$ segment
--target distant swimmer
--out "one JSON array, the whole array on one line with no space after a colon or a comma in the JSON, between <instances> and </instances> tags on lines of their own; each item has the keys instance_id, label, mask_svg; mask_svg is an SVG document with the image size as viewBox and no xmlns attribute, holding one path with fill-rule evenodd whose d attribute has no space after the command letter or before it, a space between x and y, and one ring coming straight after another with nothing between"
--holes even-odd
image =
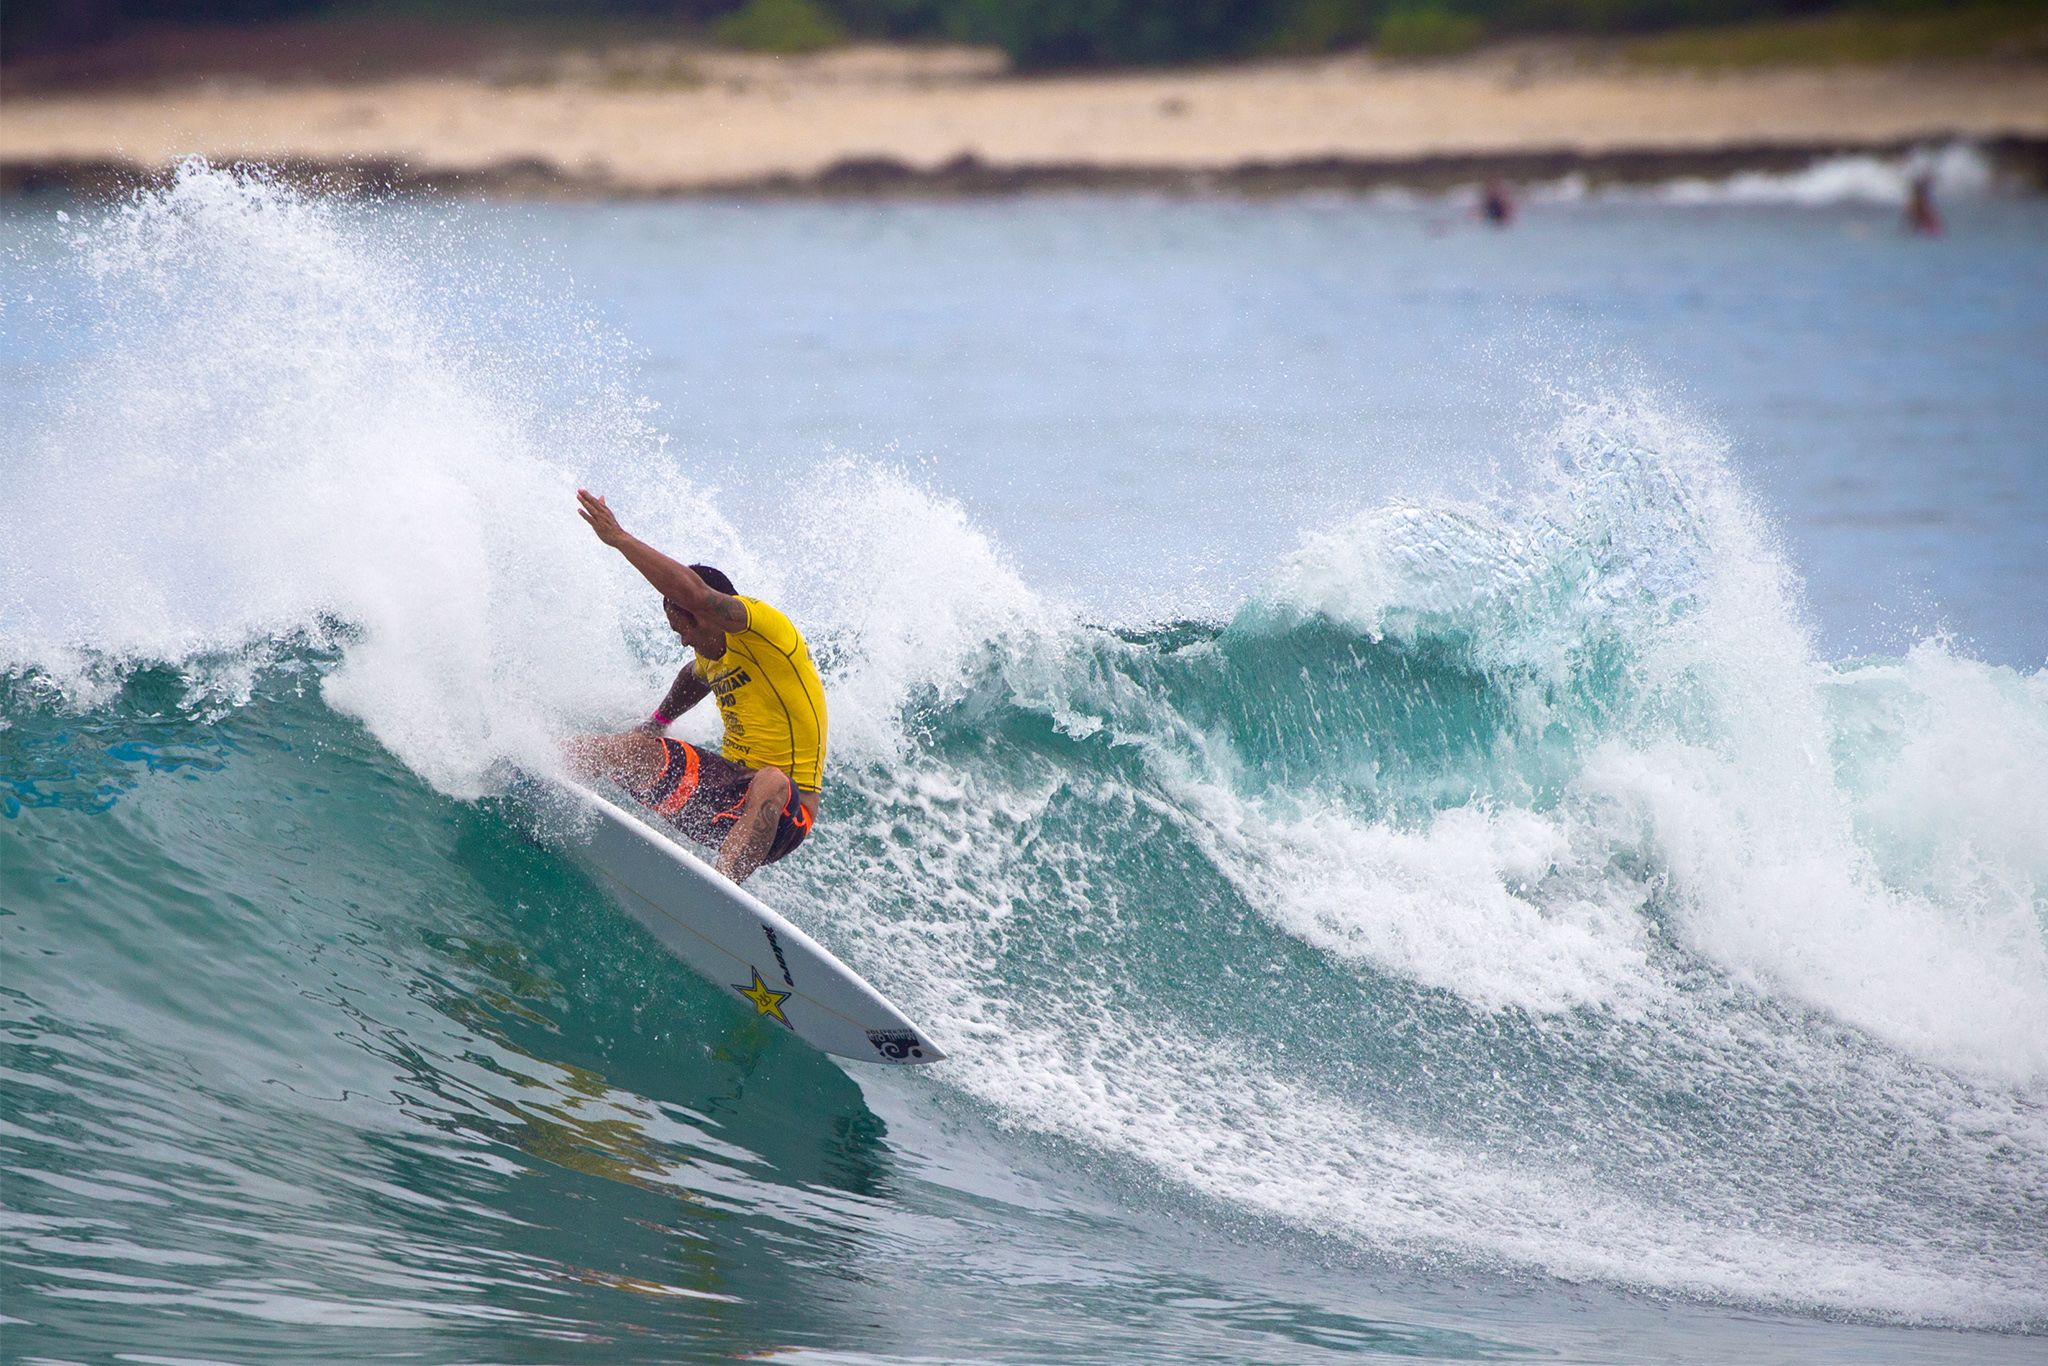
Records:
<instances>
[{"instance_id":1,"label":"distant swimmer","mask_svg":"<svg viewBox=\"0 0 2048 1366\"><path fill-rule=\"evenodd\" d=\"M736 882L793 851L806 838L817 816L828 718L823 689L803 636L783 613L754 598L738 595L728 576L706 564L683 565L627 533L602 497L578 490L579 515L662 595L667 624L695 652L648 721L629 733L580 737L567 746L572 761L585 775L612 779L699 843L718 846L716 868ZM716 697L724 727L721 753L711 754L664 734L669 724L709 695Z\"/></svg>"},{"instance_id":2,"label":"distant swimmer","mask_svg":"<svg viewBox=\"0 0 2048 1366\"><path fill-rule=\"evenodd\" d=\"M1904 217L1904 225L1907 231L1918 235L1937 236L1943 232L1943 221L1934 201L1933 187L1934 179L1931 173L1923 172L1914 176L1910 186Z\"/></svg>"},{"instance_id":3,"label":"distant swimmer","mask_svg":"<svg viewBox=\"0 0 2048 1366\"><path fill-rule=\"evenodd\" d=\"M1493 226L1504 228L1511 225L1516 212L1515 200L1508 184L1501 178L1495 177L1488 180L1483 189L1480 204L1480 213L1484 220Z\"/></svg>"}]
</instances>

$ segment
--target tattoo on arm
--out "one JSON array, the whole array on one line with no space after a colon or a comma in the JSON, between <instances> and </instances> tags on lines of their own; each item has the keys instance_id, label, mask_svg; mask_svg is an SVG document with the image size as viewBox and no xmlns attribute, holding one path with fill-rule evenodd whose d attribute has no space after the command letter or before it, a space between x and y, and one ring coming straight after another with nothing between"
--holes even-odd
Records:
<instances>
[{"instance_id":1,"label":"tattoo on arm","mask_svg":"<svg viewBox=\"0 0 2048 1366\"><path fill-rule=\"evenodd\" d=\"M748 611L738 598L711 590L712 602L712 614L719 625L730 632L746 630L748 624Z\"/></svg>"}]
</instances>

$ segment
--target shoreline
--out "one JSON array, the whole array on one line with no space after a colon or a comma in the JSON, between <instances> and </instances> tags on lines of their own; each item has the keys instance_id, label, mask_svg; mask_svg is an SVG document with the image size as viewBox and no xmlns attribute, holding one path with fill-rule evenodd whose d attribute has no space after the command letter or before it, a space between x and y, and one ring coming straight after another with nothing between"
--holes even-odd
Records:
<instances>
[{"instance_id":1,"label":"shoreline","mask_svg":"<svg viewBox=\"0 0 2048 1366\"><path fill-rule=\"evenodd\" d=\"M1720 179L1746 173L1792 173L1827 159L1858 155L1900 158L1933 146L1966 143L1984 155L2003 180L2048 194L2048 136L1977 137L1953 132L1882 141L1772 142L1703 147L1622 147L1592 152L1562 147L1387 157L1319 156L1190 167L1095 161L997 164L968 153L929 167L886 156L849 157L807 174L772 172L749 178L668 183L620 179L603 170L570 168L535 157L478 166L437 165L374 155L330 161L299 157L209 157L218 165L259 167L282 183L336 194L431 195L575 201L884 199L947 200L1067 193L1150 194L1254 198L1321 191L1445 193L1497 178L1519 185L1550 183L1578 175L1594 188L1654 186L1684 179ZM0 196L11 198L47 194L118 197L167 182L177 167L110 158L0 159Z\"/></svg>"},{"instance_id":2,"label":"shoreline","mask_svg":"<svg viewBox=\"0 0 2048 1366\"><path fill-rule=\"evenodd\" d=\"M10 93L0 123L0 193L122 191L157 179L187 156L276 167L281 177L355 189L560 198L779 197L958 197L1053 191L1140 191L1253 195L1315 189L1442 189L1494 177L1529 183L1579 174L1602 185L1797 169L1823 158L1967 142L1984 149L2002 174L2048 189L2048 64L1795 68L1730 73L1650 72L1525 45L1431 63L1392 63L1361 56L1190 69L1015 77L975 51L856 48L810 58L719 57L667 48L635 53L633 68L566 64L516 76L480 68L354 80L192 78L151 88L49 89Z\"/></svg>"}]
</instances>

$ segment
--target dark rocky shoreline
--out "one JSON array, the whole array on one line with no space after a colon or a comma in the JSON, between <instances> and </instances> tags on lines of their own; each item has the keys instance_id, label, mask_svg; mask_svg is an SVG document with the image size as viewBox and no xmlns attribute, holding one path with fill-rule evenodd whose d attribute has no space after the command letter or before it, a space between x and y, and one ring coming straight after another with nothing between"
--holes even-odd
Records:
<instances>
[{"instance_id":1,"label":"dark rocky shoreline","mask_svg":"<svg viewBox=\"0 0 2048 1366\"><path fill-rule=\"evenodd\" d=\"M810 175L773 174L741 180L656 186L618 181L603 171L573 170L541 158L521 158L478 168L437 167L374 157L331 162L279 158L262 163L280 180L343 193L449 194L507 198L594 199L722 198L726 199L967 198L1066 192L1150 193L1257 197L1319 190L1440 192L1497 177L1516 183L1554 181L1577 173L1594 185L1650 185L1688 177L1720 178L1751 171L1792 172L1826 157L1856 154L1896 156L1951 140L1968 140L1987 156L2003 179L2048 193L2048 138L2029 136L1966 139L1935 136L1872 142L1776 142L1692 148L1646 147L1591 152L1562 148L1399 157L1319 156L1202 168L1073 162L997 164L967 154L929 168L883 156L843 158ZM163 180L169 169L116 158L0 160L0 196L59 193L115 197Z\"/></svg>"}]
</instances>

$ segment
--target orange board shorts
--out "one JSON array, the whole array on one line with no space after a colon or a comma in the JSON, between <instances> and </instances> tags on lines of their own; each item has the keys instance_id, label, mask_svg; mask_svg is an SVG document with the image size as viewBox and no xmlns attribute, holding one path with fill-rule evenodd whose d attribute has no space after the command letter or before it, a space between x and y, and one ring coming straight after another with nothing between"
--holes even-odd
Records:
<instances>
[{"instance_id":1,"label":"orange board shorts","mask_svg":"<svg viewBox=\"0 0 2048 1366\"><path fill-rule=\"evenodd\" d=\"M646 787L627 788L637 800L669 821L680 832L702 844L720 846L740 816L747 791L757 771L675 739L663 737L665 760L659 775ZM774 863L796 849L808 835L812 822L793 784L761 866Z\"/></svg>"}]
</instances>

